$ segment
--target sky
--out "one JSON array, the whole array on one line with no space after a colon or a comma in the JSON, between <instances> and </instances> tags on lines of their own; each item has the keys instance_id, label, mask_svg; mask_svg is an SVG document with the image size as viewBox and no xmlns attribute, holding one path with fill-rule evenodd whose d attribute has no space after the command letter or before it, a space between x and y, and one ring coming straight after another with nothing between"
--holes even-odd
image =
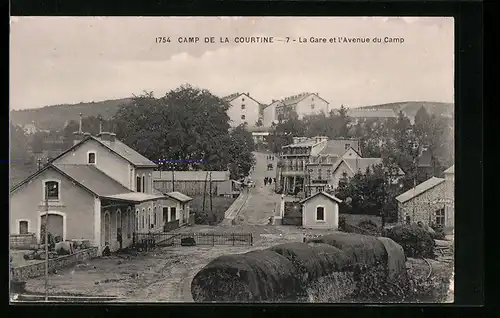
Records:
<instances>
[{"instance_id":1,"label":"sky","mask_svg":"<svg viewBox=\"0 0 500 318\"><path fill-rule=\"evenodd\" d=\"M314 92L330 102L331 108L365 106L391 102L414 101L454 102L454 18L346 17L12 17L10 32L10 108L17 110L59 104L86 102L128 97L152 90L157 98L186 83L207 90L222 97L237 92L246 92L265 105L273 100L305 92ZM234 37L274 37L274 43L234 43ZM371 43L329 43L330 37L369 38ZM179 43L178 37L200 37L199 43ZM311 37L326 39L327 43L299 43L299 37L309 41ZM405 39L403 43L384 43L384 37ZM156 43L156 37L170 37L170 43ZM215 43L204 43L204 37L214 37ZM220 43L220 37L229 39L229 43ZM372 43L375 37L381 38L381 43Z\"/></svg>"}]
</instances>

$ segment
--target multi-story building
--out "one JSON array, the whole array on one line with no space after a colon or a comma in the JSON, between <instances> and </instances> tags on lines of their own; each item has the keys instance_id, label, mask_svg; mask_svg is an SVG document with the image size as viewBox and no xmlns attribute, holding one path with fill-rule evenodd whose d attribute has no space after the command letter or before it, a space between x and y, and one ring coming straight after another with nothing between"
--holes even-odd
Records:
<instances>
[{"instance_id":1,"label":"multi-story building","mask_svg":"<svg viewBox=\"0 0 500 318\"><path fill-rule=\"evenodd\" d=\"M288 110L295 111L301 120L304 116L318 114L322 112L328 115L329 109L329 102L319 96L318 93L301 93L301 94L290 96L280 100L273 100L271 104L264 108L263 113L263 118L264 126L269 127L271 126L273 122L276 123L281 119L286 119L287 117Z\"/></svg>"},{"instance_id":2,"label":"multi-story building","mask_svg":"<svg viewBox=\"0 0 500 318\"><path fill-rule=\"evenodd\" d=\"M236 127L242 124L246 123L250 127L254 127L261 116L260 117L262 105L257 101L251 97L249 93L235 93L230 95L222 98L230 105L227 113L230 119L230 123L231 127Z\"/></svg>"},{"instance_id":3,"label":"multi-story building","mask_svg":"<svg viewBox=\"0 0 500 318\"><path fill-rule=\"evenodd\" d=\"M310 138L304 137L294 137L292 144L284 146L280 155L280 159L278 163L277 176L279 183L275 185L277 189L281 189L285 193L297 193L305 190L306 180L306 166L310 156L316 156L327 144L329 138L322 136Z\"/></svg>"}]
</instances>

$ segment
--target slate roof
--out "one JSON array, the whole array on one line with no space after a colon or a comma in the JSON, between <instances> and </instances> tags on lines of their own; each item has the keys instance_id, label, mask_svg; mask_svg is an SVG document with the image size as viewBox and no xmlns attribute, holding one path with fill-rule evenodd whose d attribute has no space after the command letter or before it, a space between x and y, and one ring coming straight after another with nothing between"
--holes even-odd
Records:
<instances>
[{"instance_id":1,"label":"slate roof","mask_svg":"<svg viewBox=\"0 0 500 318\"><path fill-rule=\"evenodd\" d=\"M244 95L248 98L251 99L257 103L262 106L266 106L265 105L259 102L253 98L247 93L241 93L237 92L224 97L222 99L227 102L231 102L232 101L238 97L242 95ZM261 111L260 107L259 109L259 113Z\"/></svg>"},{"instance_id":2,"label":"slate roof","mask_svg":"<svg viewBox=\"0 0 500 318\"><path fill-rule=\"evenodd\" d=\"M326 192L317 192L317 193L311 196L300 201L300 203L303 203L319 195L323 195L332 200L338 202L336 203L340 203L343 201L332 195Z\"/></svg>"},{"instance_id":3,"label":"slate roof","mask_svg":"<svg viewBox=\"0 0 500 318\"><path fill-rule=\"evenodd\" d=\"M111 142L104 141L99 137L92 136L88 136L80 142L74 145L65 151L60 154L55 158L51 161L54 162L67 153L80 146L89 140L93 140L97 142L103 146L107 148L116 154L129 162L135 166L140 167L157 167L157 164L148 159L122 142L115 138L115 141L111 143Z\"/></svg>"},{"instance_id":4,"label":"slate roof","mask_svg":"<svg viewBox=\"0 0 500 318\"><path fill-rule=\"evenodd\" d=\"M297 103L311 95L315 95L316 97L321 99L328 103L329 102L325 100L315 93L310 93L306 92L304 93L303 93L287 97L281 100L284 106L289 106L297 104Z\"/></svg>"},{"instance_id":5,"label":"slate roof","mask_svg":"<svg viewBox=\"0 0 500 318\"><path fill-rule=\"evenodd\" d=\"M161 199L165 197L162 193L161 195L155 194L150 194L139 192L130 192L126 193L121 193L113 195L110 195L104 196L109 199L120 200L126 201L137 202L137 203L142 202L154 200Z\"/></svg>"},{"instance_id":6,"label":"slate roof","mask_svg":"<svg viewBox=\"0 0 500 318\"><path fill-rule=\"evenodd\" d=\"M335 140L328 140L326 146L321 150L319 154L322 155L333 155L339 157L346 153L347 150L345 148L345 144L344 142L340 143L338 139L333 139ZM342 139L342 141L347 141L348 143L349 139ZM352 142L358 142L359 144L359 141L353 139Z\"/></svg>"},{"instance_id":7,"label":"slate roof","mask_svg":"<svg viewBox=\"0 0 500 318\"><path fill-rule=\"evenodd\" d=\"M433 177L421 183L415 187L411 189L396 197L396 200L402 203L404 203L413 198L414 198L431 189L445 181L443 178L441 178Z\"/></svg>"},{"instance_id":8,"label":"slate roof","mask_svg":"<svg viewBox=\"0 0 500 318\"><path fill-rule=\"evenodd\" d=\"M167 196L172 198L181 202L187 202L192 200L194 199L186 195L179 192L173 191L175 192L172 192L166 193Z\"/></svg>"},{"instance_id":9,"label":"slate roof","mask_svg":"<svg viewBox=\"0 0 500 318\"><path fill-rule=\"evenodd\" d=\"M454 174L454 165L452 165L452 166L445 170L444 173L447 174Z\"/></svg>"},{"instance_id":10,"label":"slate roof","mask_svg":"<svg viewBox=\"0 0 500 318\"><path fill-rule=\"evenodd\" d=\"M365 172L367 167L371 167L375 165L383 163L382 158L345 158L343 160L355 174L359 169L363 174Z\"/></svg>"},{"instance_id":11,"label":"slate roof","mask_svg":"<svg viewBox=\"0 0 500 318\"><path fill-rule=\"evenodd\" d=\"M212 173L211 180L214 181L224 181L229 180L230 176L229 171L174 171L174 181L205 181L205 178L208 182L210 179L210 172ZM153 171L153 180L159 180L172 181L172 171Z\"/></svg>"},{"instance_id":12,"label":"slate roof","mask_svg":"<svg viewBox=\"0 0 500 318\"><path fill-rule=\"evenodd\" d=\"M106 147L119 155L134 165L140 167L155 167L158 165L153 162L119 140L115 138L115 141L111 143L109 142L103 141L98 137L92 137L97 140Z\"/></svg>"},{"instance_id":13,"label":"slate roof","mask_svg":"<svg viewBox=\"0 0 500 318\"><path fill-rule=\"evenodd\" d=\"M130 193L131 191L92 165L59 164L54 166L62 171L76 181L99 196L107 196L125 193Z\"/></svg>"}]
</instances>

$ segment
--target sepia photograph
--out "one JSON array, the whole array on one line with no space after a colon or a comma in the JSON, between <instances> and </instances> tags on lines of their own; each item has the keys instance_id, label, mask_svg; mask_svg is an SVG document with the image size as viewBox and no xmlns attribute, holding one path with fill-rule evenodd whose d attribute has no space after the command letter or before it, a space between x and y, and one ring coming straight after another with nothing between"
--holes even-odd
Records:
<instances>
[{"instance_id":1,"label":"sepia photograph","mask_svg":"<svg viewBox=\"0 0 500 318\"><path fill-rule=\"evenodd\" d=\"M9 292L11 304L42 303L370 303L377 304L454 303L455 243L454 175L455 171L455 21L450 17L27 17L10 18L10 135Z\"/></svg>"}]
</instances>

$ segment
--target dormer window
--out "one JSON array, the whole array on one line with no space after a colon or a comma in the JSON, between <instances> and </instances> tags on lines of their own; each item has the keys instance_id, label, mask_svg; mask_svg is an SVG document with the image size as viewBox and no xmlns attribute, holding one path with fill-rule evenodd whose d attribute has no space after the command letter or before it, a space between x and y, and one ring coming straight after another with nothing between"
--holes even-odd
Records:
<instances>
[{"instance_id":1,"label":"dormer window","mask_svg":"<svg viewBox=\"0 0 500 318\"><path fill-rule=\"evenodd\" d=\"M87 164L96 164L96 152L95 152L92 151L87 153Z\"/></svg>"}]
</instances>

